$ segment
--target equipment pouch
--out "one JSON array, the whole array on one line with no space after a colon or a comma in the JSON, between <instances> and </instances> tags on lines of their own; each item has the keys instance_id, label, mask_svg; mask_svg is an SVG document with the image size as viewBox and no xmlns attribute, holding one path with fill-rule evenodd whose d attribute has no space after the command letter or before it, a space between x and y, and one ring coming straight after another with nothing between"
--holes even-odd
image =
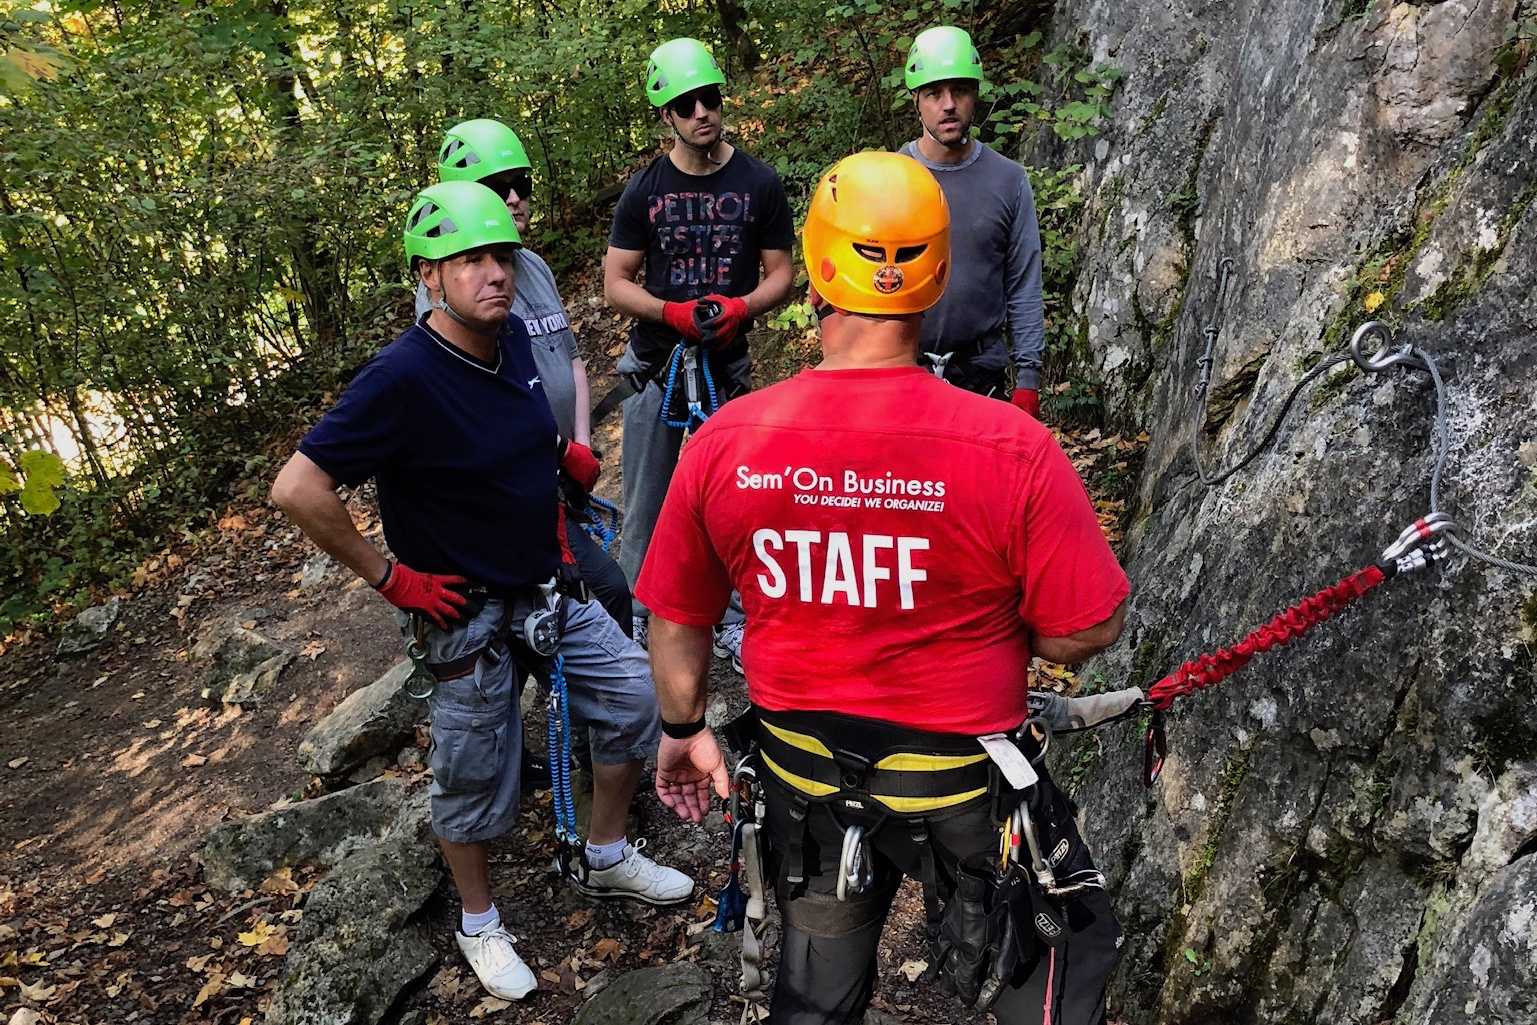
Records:
<instances>
[{"instance_id":1,"label":"equipment pouch","mask_svg":"<svg viewBox=\"0 0 1537 1025\"><path fill-rule=\"evenodd\" d=\"M1006 906L1001 902L997 879L989 857L981 856L966 860L957 866L956 888L942 915L939 944L941 976L951 984L962 1001L969 1006L976 1006L986 980L993 972L1005 918Z\"/></svg>"}]
</instances>

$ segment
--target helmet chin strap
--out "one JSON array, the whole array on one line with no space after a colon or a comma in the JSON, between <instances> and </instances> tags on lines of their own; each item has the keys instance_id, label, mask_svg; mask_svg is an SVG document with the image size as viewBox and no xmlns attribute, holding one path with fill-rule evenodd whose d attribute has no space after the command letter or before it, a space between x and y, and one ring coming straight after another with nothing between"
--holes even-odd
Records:
<instances>
[{"instance_id":1,"label":"helmet chin strap","mask_svg":"<svg viewBox=\"0 0 1537 1025\"><path fill-rule=\"evenodd\" d=\"M937 144L947 149L961 149L966 147L970 141L969 133L963 134L957 143L946 143L935 136L925 123L923 127L924 134L926 135Z\"/></svg>"},{"instance_id":2,"label":"helmet chin strap","mask_svg":"<svg viewBox=\"0 0 1537 1025\"><path fill-rule=\"evenodd\" d=\"M442 311L459 324L469 329L479 331L478 327L472 324L450 306L446 301L446 293L442 293L442 298L432 298L432 290L429 289L429 304L432 309Z\"/></svg>"}]
</instances>

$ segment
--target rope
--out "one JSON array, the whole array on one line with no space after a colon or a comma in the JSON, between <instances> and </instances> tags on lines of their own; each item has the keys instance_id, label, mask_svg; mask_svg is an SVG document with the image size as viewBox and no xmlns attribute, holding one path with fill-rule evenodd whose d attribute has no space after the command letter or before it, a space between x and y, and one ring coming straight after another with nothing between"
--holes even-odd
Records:
<instances>
[{"instance_id":1,"label":"rope","mask_svg":"<svg viewBox=\"0 0 1537 1025\"><path fill-rule=\"evenodd\" d=\"M558 654L553 659L550 677L551 693L547 714L547 749L549 756L557 839L566 844L577 844L581 840L578 830L571 781L571 734L568 691L562 656Z\"/></svg>"},{"instance_id":2,"label":"rope","mask_svg":"<svg viewBox=\"0 0 1537 1025\"><path fill-rule=\"evenodd\" d=\"M585 517L579 522L582 528L605 553L609 553L619 532L621 523L621 515L617 506L595 495L589 495Z\"/></svg>"},{"instance_id":3,"label":"rope","mask_svg":"<svg viewBox=\"0 0 1537 1025\"><path fill-rule=\"evenodd\" d=\"M1423 362L1434 386L1436 401L1435 427L1437 436L1436 455L1433 463L1430 486L1430 510L1433 515L1440 510L1440 489L1444 466L1447 460L1450 446L1449 427L1446 412L1447 403L1444 383L1435 360L1424 350L1413 348L1411 353ZM1473 558L1513 573L1537 576L1537 566L1505 559L1464 542L1453 532L1445 536L1452 547Z\"/></svg>"},{"instance_id":4,"label":"rope","mask_svg":"<svg viewBox=\"0 0 1537 1025\"><path fill-rule=\"evenodd\" d=\"M670 358L659 415L662 424L676 429L687 430L701 425L720 408L717 389L710 366L709 353L698 350L696 366L703 380L708 398L707 411L700 402L689 399L686 410L680 416L670 417L678 377L685 361L686 351L689 347L685 342L674 347ZM691 390L697 393L697 383ZM686 388L692 382L685 381Z\"/></svg>"},{"instance_id":5,"label":"rope","mask_svg":"<svg viewBox=\"0 0 1537 1025\"><path fill-rule=\"evenodd\" d=\"M1283 611L1230 648L1222 648L1184 663L1172 673L1155 683L1148 691L1148 697L1160 711L1168 709L1175 699L1218 683L1246 665L1255 655L1289 643L1328 619L1381 584L1388 577L1381 567L1373 565L1352 574Z\"/></svg>"}]
</instances>

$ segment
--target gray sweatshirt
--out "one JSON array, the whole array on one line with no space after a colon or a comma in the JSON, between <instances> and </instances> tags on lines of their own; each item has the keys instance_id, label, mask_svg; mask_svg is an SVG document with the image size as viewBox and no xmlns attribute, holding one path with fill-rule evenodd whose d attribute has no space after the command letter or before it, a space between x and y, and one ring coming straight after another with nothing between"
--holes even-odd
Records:
<instances>
[{"instance_id":1,"label":"gray sweatshirt","mask_svg":"<svg viewBox=\"0 0 1537 1025\"><path fill-rule=\"evenodd\" d=\"M1016 368L1016 387L1038 388L1044 341L1039 228L1029 179L1022 166L976 141L969 156L959 164L937 164L924 159L913 141L899 151L930 168L941 185L950 209L952 268L943 298L924 315L921 338L923 352L946 353L982 338L982 353L967 361L978 368L1001 369L1011 359Z\"/></svg>"},{"instance_id":2,"label":"gray sweatshirt","mask_svg":"<svg viewBox=\"0 0 1537 1025\"><path fill-rule=\"evenodd\" d=\"M515 295L510 314L523 320L532 344L532 352L544 391L555 417L560 435L569 439L573 437L576 400L573 361L576 357L575 340L551 270L544 261L528 248L519 249ZM431 308L425 286L418 283L416 295L416 314L418 319Z\"/></svg>"}]
</instances>

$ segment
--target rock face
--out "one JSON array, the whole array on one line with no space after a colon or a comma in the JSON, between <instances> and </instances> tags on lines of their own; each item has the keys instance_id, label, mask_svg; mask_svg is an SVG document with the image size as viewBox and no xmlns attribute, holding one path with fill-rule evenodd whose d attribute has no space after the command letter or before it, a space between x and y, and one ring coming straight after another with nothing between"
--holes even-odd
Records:
<instances>
[{"instance_id":1,"label":"rock face","mask_svg":"<svg viewBox=\"0 0 1537 1025\"><path fill-rule=\"evenodd\" d=\"M413 789L399 816L382 838L348 854L322 879L309 896L295 942L288 955L267 1016L268 1025L373 1025L383 1017L406 986L430 971L438 960L419 912L440 883L444 871L431 832L426 786Z\"/></svg>"},{"instance_id":2,"label":"rock face","mask_svg":"<svg viewBox=\"0 0 1537 1025\"><path fill-rule=\"evenodd\" d=\"M373 843L394 828L413 791L403 780L385 778L220 825L211 832L199 853L208 884L230 892L253 888L279 867L302 864L336 866L355 850Z\"/></svg>"},{"instance_id":3,"label":"rock face","mask_svg":"<svg viewBox=\"0 0 1537 1025\"><path fill-rule=\"evenodd\" d=\"M426 704L405 694L404 684L411 671L411 663L404 659L371 684L352 693L309 731L298 747L301 764L308 771L325 777L347 773L379 755L392 755L411 740L416 722L426 717Z\"/></svg>"},{"instance_id":4,"label":"rock face","mask_svg":"<svg viewBox=\"0 0 1537 1025\"><path fill-rule=\"evenodd\" d=\"M701 1025L708 1014L713 984L708 972L690 962L631 971L613 981L580 1008L573 1025Z\"/></svg>"},{"instance_id":5,"label":"rock face","mask_svg":"<svg viewBox=\"0 0 1537 1025\"><path fill-rule=\"evenodd\" d=\"M1190 446L1207 327L1216 329L1209 405L1199 432L1206 467L1230 464L1261 438L1300 373L1342 348L1368 311L1456 369L1448 383L1450 454L1440 496L1469 541L1526 563L1537 562L1537 495L1531 465L1537 366L1537 61L1504 45L1509 29L1535 12L1530 0L1457 0L1426 4L1247 0L1217 6L1185 0L1060 0L1053 15L1054 40L1080 44L1126 73L1101 140L1072 149L1043 137L1022 153L1030 164L1084 163L1083 266L1075 295L1087 356L1072 372L1095 386L1109 427L1152 434L1122 554L1135 587L1126 635L1096 666L1111 683L1148 685L1191 656L1237 639L1287 604L1366 564L1429 504L1433 394L1425 374L1336 368L1292 411L1274 451L1215 488L1196 480ZM1170 720L1170 761L1156 790L1133 786L1140 737L1130 724L1107 732L1101 756L1084 744L1074 769L1091 839L1112 882L1128 937L1110 1001L1125 1019L1180 1025L1221 1021L1350 1025L1536 1020L1533 779L1537 761L1534 582L1455 554L1442 569L1394 581L1294 646L1262 656L1230 681L1181 701ZM1225 260L1233 272L1221 302L1216 281Z\"/></svg>"},{"instance_id":6,"label":"rock face","mask_svg":"<svg viewBox=\"0 0 1537 1025\"><path fill-rule=\"evenodd\" d=\"M93 650L105 642L120 614L121 600L115 596L102 605L89 608L78 614L65 629L56 651L57 657L66 658L80 656Z\"/></svg>"}]
</instances>

